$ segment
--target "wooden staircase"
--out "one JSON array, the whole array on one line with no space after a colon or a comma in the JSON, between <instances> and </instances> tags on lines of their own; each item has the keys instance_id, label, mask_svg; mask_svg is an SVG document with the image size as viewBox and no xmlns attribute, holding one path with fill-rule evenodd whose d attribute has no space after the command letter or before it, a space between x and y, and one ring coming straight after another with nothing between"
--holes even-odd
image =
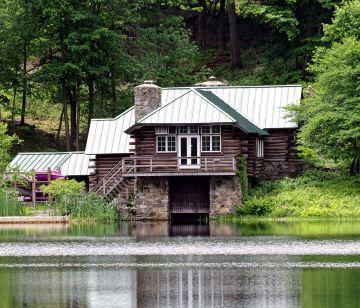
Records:
<instances>
[{"instance_id":1,"label":"wooden staircase","mask_svg":"<svg viewBox=\"0 0 360 308\"><path fill-rule=\"evenodd\" d=\"M134 193L135 177L123 177L123 161L121 161L112 169L93 187L88 191L91 193L102 195L106 200L111 201L115 199L127 199Z\"/></svg>"}]
</instances>

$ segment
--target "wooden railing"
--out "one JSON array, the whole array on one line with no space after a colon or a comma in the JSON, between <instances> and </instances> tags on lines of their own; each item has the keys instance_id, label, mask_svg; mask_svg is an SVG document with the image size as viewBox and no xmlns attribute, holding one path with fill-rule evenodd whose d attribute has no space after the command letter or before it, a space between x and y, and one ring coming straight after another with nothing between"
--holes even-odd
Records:
<instances>
[{"instance_id":1,"label":"wooden railing","mask_svg":"<svg viewBox=\"0 0 360 308\"><path fill-rule=\"evenodd\" d=\"M206 172L210 173L215 172L235 172L236 168L236 160L235 156L226 155L228 156L210 156L188 157L172 157L152 156L132 157L122 158L122 173L125 174L154 173L175 173L191 171L194 172Z\"/></svg>"},{"instance_id":2,"label":"wooden railing","mask_svg":"<svg viewBox=\"0 0 360 308\"><path fill-rule=\"evenodd\" d=\"M122 175L123 171L123 163L121 160L118 164L113 167L107 175L98 182L95 186L90 189L90 192L96 193L100 193L100 192L104 195L106 195L111 188L114 183L114 181L118 180Z\"/></svg>"}]
</instances>

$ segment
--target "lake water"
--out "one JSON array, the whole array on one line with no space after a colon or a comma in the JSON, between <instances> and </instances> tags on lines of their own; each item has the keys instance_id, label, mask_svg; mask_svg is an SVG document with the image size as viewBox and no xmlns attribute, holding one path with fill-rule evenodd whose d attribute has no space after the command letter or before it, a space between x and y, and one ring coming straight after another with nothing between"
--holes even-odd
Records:
<instances>
[{"instance_id":1,"label":"lake water","mask_svg":"<svg viewBox=\"0 0 360 308\"><path fill-rule=\"evenodd\" d=\"M360 220L350 221L330 221L274 222L231 224L213 223L209 225L170 225L166 223L147 223L112 225L16 225L0 226L0 307L245 307L360 307Z\"/></svg>"}]
</instances>

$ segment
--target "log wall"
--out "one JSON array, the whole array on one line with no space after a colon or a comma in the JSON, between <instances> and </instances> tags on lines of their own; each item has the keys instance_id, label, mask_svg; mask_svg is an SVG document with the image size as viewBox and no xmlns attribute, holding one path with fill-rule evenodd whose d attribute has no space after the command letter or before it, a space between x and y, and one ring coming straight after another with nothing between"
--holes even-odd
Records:
<instances>
[{"instance_id":1,"label":"log wall","mask_svg":"<svg viewBox=\"0 0 360 308\"><path fill-rule=\"evenodd\" d=\"M90 165L93 170L93 171L90 175L89 179L90 185L90 189L93 187L107 175L111 170L113 168L121 161L123 157L129 157L129 155L113 154L108 154L104 155L96 155L95 158L90 160Z\"/></svg>"},{"instance_id":2,"label":"log wall","mask_svg":"<svg viewBox=\"0 0 360 308\"><path fill-rule=\"evenodd\" d=\"M265 137L264 138L264 169L262 178L271 179L275 179L293 175L297 173L302 169L303 165L298 157L296 137L296 129L273 129L268 131L270 135Z\"/></svg>"}]
</instances>

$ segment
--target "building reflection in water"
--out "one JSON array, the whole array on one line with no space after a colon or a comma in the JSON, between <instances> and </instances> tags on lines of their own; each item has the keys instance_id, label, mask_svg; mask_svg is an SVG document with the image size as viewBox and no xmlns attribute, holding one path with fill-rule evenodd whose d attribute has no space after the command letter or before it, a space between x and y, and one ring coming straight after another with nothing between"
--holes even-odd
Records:
<instances>
[{"instance_id":1,"label":"building reflection in water","mask_svg":"<svg viewBox=\"0 0 360 308\"><path fill-rule=\"evenodd\" d=\"M137 279L137 307L231 307L244 306L255 307L268 306L275 307L294 307L298 305L299 299L299 291L300 287L298 274L291 270L249 269L191 269L155 271L151 270L138 272Z\"/></svg>"},{"instance_id":2,"label":"building reflection in water","mask_svg":"<svg viewBox=\"0 0 360 308\"><path fill-rule=\"evenodd\" d=\"M89 269L61 268L57 270L51 269L34 269L20 270L12 273L7 295L13 307L186 307L236 307L240 306L259 307L294 307L299 305L300 283L299 270L270 269L258 268L230 269L193 268L153 269L107 269L95 268ZM0 272L0 277L4 274Z\"/></svg>"}]
</instances>

